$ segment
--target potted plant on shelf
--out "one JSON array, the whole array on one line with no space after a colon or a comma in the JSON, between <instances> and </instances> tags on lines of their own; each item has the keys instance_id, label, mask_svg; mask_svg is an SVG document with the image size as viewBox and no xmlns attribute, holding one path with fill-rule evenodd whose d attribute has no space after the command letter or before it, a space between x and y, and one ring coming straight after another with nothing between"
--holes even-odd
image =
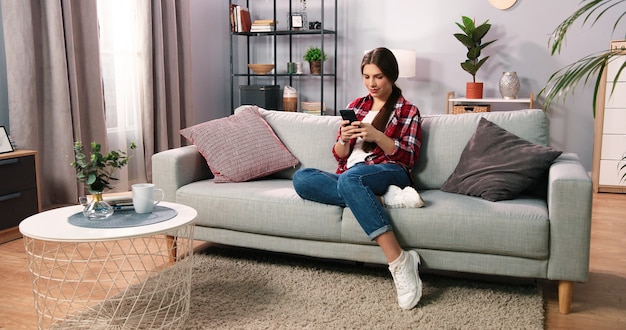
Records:
<instances>
[{"instance_id":1,"label":"potted plant on shelf","mask_svg":"<svg viewBox=\"0 0 626 330\"><path fill-rule=\"evenodd\" d=\"M455 23L464 33L455 33L454 35L467 49L467 59L459 65L472 76L472 82L466 82L466 98L482 98L483 92L483 82L476 82L476 74L490 56L481 57L481 51L486 47L497 40L493 40L483 43L482 40L492 26L486 21L480 25L476 26L474 20L466 16L462 16L462 24L457 22Z\"/></svg>"},{"instance_id":2,"label":"potted plant on shelf","mask_svg":"<svg viewBox=\"0 0 626 330\"><path fill-rule=\"evenodd\" d=\"M321 74L322 70L321 71L322 61L327 61L327 54L318 47L311 46L305 53L303 57L305 61L309 62L310 72L312 74Z\"/></svg>"},{"instance_id":3,"label":"potted plant on shelf","mask_svg":"<svg viewBox=\"0 0 626 330\"><path fill-rule=\"evenodd\" d=\"M97 218L101 219L109 217L113 212L113 208L103 200L102 195L105 189L112 189L111 180L118 180L113 175L115 171L127 165L130 158L125 152L119 150L115 151L111 151L104 156L101 152L101 144L94 142L90 143L91 151L90 155L84 154L84 145L79 141L75 141L74 146L75 160L70 165L76 169L76 177L78 181L84 183L87 189L92 196L91 200L85 207L83 214L89 218ZM136 149L135 143L130 143L130 149Z\"/></svg>"}]
</instances>

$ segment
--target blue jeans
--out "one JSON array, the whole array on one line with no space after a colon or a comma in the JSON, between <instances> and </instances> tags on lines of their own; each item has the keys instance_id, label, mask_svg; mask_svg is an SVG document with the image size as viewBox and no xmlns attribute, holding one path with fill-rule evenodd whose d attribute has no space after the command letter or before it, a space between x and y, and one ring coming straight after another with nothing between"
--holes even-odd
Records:
<instances>
[{"instance_id":1,"label":"blue jeans","mask_svg":"<svg viewBox=\"0 0 626 330\"><path fill-rule=\"evenodd\" d=\"M349 207L362 228L371 240L386 232L393 230L386 212L376 197L384 195L390 185L395 185L403 188L411 184L410 179L404 168L396 164L379 164L367 165L363 162L355 165L340 175L311 168L304 168L299 170L294 174L293 183L295 189L299 196L305 199L317 202L344 207Z\"/></svg>"}]
</instances>

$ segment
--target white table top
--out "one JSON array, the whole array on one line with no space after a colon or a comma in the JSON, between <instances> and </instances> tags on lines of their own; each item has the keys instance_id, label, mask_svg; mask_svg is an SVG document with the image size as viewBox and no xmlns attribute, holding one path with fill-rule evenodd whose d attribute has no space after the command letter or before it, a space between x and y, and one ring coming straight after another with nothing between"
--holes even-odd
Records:
<instances>
[{"instance_id":1,"label":"white table top","mask_svg":"<svg viewBox=\"0 0 626 330\"><path fill-rule=\"evenodd\" d=\"M25 236L35 239L60 242L87 242L113 240L146 236L158 234L167 232L189 224L194 221L197 215L197 211L191 207L180 204L165 202L160 202L159 205L171 208L177 211L177 215L173 218L168 220L149 225L124 228L89 228L74 226L68 222L68 217L83 210L83 205L78 205L54 209L36 214L25 219L19 225L20 232Z\"/></svg>"},{"instance_id":2,"label":"white table top","mask_svg":"<svg viewBox=\"0 0 626 330\"><path fill-rule=\"evenodd\" d=\"M479 99L461 98L451 98L447 100L450 102L455 102L478 103L530 103L532 99L528 98L517 98L513 99L497 98L483 98Z\"/></svg>"}]
</instances>

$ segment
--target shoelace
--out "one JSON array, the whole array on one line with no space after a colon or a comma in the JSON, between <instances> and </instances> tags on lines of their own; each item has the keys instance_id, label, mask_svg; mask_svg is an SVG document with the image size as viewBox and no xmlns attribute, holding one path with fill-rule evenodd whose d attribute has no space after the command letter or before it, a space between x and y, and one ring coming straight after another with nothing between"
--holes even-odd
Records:
<instances>
[{"instance_id":1,"label":"shoelace","mask_svg":"<svg viewBox=\"0 0 626 330\"><path fill-rule=\"evenodd\" d=\"M395 280L396 286L397 291L403 291L410 286L408 284L409 281L407 276L406 275L406 271L404 271L402 266L400 266L393 270L393 276Z\"/></svg>"}]
</instances>

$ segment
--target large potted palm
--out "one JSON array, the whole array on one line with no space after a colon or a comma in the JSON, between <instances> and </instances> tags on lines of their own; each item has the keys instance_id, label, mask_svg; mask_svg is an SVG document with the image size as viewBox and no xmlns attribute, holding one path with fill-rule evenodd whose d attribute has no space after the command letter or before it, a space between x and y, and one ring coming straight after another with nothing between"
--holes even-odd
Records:
<instances>
[{"instance_id":1,"label":"large potted palm","mask_svg":"<svg viewBox=\"0 0 626 330\"><path fill-rule=\"evenodd\" d=\"M569 93L574 93L576 86L581 82L595 81L592 107L595 118L598 92L602 79L603 74L609 62L615 57L623 54L623 50L609 48L605 51L588 55L568 65L552 74L549 78L544 88L538 93L538 97L544 97L544 106L547 111L554 100L564 100ZM589 23L592 27L604 15L609 11L618 13L616 21L613 25L613 34L626 14L626 0L583 0L579 8L556 27L549 40L549 46L551 50L551 55L559 54L569 29L576 21L582 20L584 24ZM621 160L618 167L618 171L621 175L621 182L626 182L626 154ZM617 71L614 82L617 82L621 74L625 71L626 63L625 61ZM618 84L614 83L613 88Z\"/></svg>"},{"instance_id":2,"label":"large potted palm","mask_svg":"<svg viewBox=\"0 0 626 330\"><path fill-rule=\"evenodd\" d=\"M491 24L488 23L488 20L479 25L475 24L474 20L466 16L462 16L462 24L457 22L455 23L464 33L455 33L454 37L462 43L467 49L466 60L460 64L463 70L469 73L472 77L472 82L466 82L466 97L478 99L482 98L483 92L483 82L476 82L476 74L488 59L489 55L481 58L481 51L486 47L497 40L493 40L483 43L482 40L483 38L491 28Z\"/></svg>"},{"instance_id":3,"label":"large potted palm","mask_svg":"<svg viewBox=\"0 0 626 330\"><path fill-rule=\"evenodd\" d=\"M613 57L624 53L620 50L609 49L605 51L588 55L576 61L553 73L549 78L544 88L538 93L538 97L544 97L544 107L547 111L553 101L560 99L564 100L569 93L573 93L577 85L582 81L586 83L595 77L595 85L592 109L595 118L597 93L600 85L602 74ZM626 0L583 0L581 7L568 17L556 27L549 39L549 45L552 57L560 52L569 28L577 21L582 19L584 24L590 22L592 27L607 11L611 10L623 13L626 12ZM613 33L625 15L621 13L613 26ZM616 81L626 66L625 62L617 72Z\"/></svg>"}]
</instances>

